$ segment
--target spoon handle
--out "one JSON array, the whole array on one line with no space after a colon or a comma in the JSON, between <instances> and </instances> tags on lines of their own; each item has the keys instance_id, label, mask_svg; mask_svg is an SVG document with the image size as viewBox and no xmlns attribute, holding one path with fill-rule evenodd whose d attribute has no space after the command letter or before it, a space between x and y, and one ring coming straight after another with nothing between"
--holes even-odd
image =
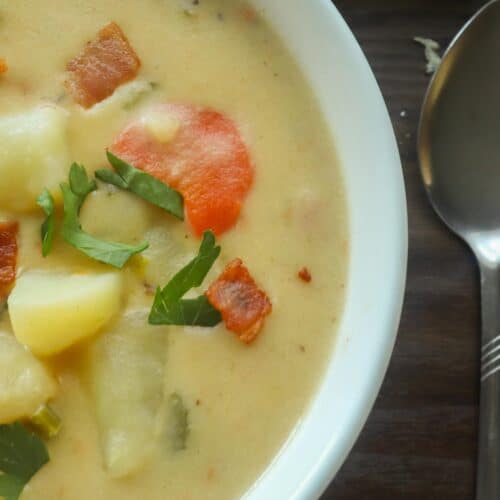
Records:
<instances>
[{"instance_id":1,"label":"spoon handle","mask_svg":"<svg viewBox=\"0 0 500 500\"><path fill-rule=\"evenodd\" d=\"M477 500L500 500L500 271L498 266L484 261L480 263L481 274L482 318L481 380L480 397L479 432L479 444L477 474Z\"/></svg>"}]
</instances>

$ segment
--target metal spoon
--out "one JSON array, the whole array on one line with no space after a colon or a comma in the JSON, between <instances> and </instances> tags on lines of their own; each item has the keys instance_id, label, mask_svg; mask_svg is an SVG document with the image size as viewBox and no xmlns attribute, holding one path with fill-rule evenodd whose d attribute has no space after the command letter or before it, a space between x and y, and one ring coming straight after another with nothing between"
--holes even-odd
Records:
<instances>
[{"instance_id":1,"label":"metal spoon","mask_svg":"<svg viewBox=\"0 0 500 500\"><path fill-rule=\"evenodd\" d=\"M421 118L419 136L419 152L422 177L433 207L449 228L465 240L477 257L481 273L482 312L481 386L477 475L477 500L500 500L500 0L494 0L481 9L465 26L449 47L426 95Z\"/></svg>"}]
</instances>

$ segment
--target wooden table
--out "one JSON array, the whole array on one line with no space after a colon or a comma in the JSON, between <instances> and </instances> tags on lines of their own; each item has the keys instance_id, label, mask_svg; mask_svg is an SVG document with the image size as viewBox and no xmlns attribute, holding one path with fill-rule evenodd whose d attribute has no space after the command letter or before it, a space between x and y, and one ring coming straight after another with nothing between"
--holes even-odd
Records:
<instances>
[{"instance_id":1,"label":"wooden table","mask_svg":"<svg viewBox=\"0 0 500 500\"><path fill-rule=\"evenodd\" d=\"M428 203L419 176L416 143L417 126L422 99L430 78L424 72L423 49L411 41L415 35L433 38L446 46L467 18L473 13L478 4L471 0L336 0L336 4L360 42L375 73L389 108L401 152L408 199L410 242L407 292L400 330L392 361L380 394L366 426L348 459L322 500L449 500L472 500L474 496L478 404L479 334L480 327L478 274L473 258L462 242L448 232L435 216Z\"/></svg>"}]
</instances>

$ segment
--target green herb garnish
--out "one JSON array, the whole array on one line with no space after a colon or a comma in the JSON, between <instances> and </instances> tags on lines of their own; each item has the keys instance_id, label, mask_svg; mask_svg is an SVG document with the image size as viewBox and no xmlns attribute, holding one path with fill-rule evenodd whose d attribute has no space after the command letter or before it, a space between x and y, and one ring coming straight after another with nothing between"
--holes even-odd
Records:
<instances>
[{"instance_id":1,"label":"green herb garnish","mask_svg":"<svg viewBox=\"0 0 500 500\"><path fill-rule=\"evenodd\" d=\"M168 405L167 437L169 441L171 448L176 451L182 450L186 448L186 444L189 433L188 411L183 402L182 398L176 393L173 393L169 398Z\"/></svg>"},{"instance_id":2,"label":"green herb garnish","mask_svg":"<svg viewBox=\"0 0 500 500\"><path fill-rule=\"evenodd\" d=\"M44 189L37 199L37 203L43 210L46 215L46 218L41 227L42 251L43 256L46 257L51 251L52 247L55 225L55 215L54 200L48 189Z\"/></svg>"},{"instance_id":3,"label":"green herb garnish","mask_svg":"<svg viewBox=\"0 0 500 500\"><path fill-rule=\"evenodd\" d=\"M41 467L49 461L49 455L46 446L40 438L26 429L22 424L18 423L0 426L0 496L7 500L18 500L25 486Z\"/></svg>"},{"instance_id":4,"label":"green herb garnish","mask_svg":"<svg viewBox=\"0 0 500 500\"><path fill-rule=\"evenodd\" d=\"M89 194L97 189L97 185L94 180L90 181L87 173L84 167L76 163L73 163L70 169L69 180L69 186L71 190L79 199L78 211L79 211L85 199Z\"/></svg>"},{"instance_id":5,"label":"green herb garnish","mask_svg":"<svg viewBox=\"0 0 500 500\"><path fill-rule=\"evenodd\" d=\"M205 231L198 255L176 274L163 289L157 289L153 305L149 317L149 324L160 325L214 326L222 320L220 313L210 304L205 295L192 299L181 299L192 288L200 286L220 253L220 246L215 246L215 235L210 231Z\"/></svg>"},{"instance_id":6,"label":"green herb garnish","mask_svg":"<svg viewBox=\"0 0 500 500\"><path fill-rule=\"evenodd\" d=\"M122 189L130 191L147 201L165 210L181 220L184 220L183 200L182 195L171 187L152 176L128 164L108 151L107 154L108 160L115 170L103 169L97 170L95 175L99 179L104 182L112 184Z\"/></svg>"},{"instance_id":7,"label":"green herb garnish","mask_svg":"<svg viewBox=\"0 0 500 500\"><path fill-rule=\"evenodd\" d=\"M214 263L218 257L221 251L220 246L215 246L215 235L210 231L206 231L203 236L198 255L192 260L172 278L162 292L170 300L177 300L181 298L191 289L200 286Z\"/></svg>"},{"instance_id":8,"label":"green herb garnish","mask_svg":"<svg viewBox=\"0 0 500 500\"><path fill-rule=\"evenodd\" d=\"M221 317L220 312L211 305L205 295L199 297L194 299L184 299L173 302L164 301L161 290L158 289L155 297L155 301L149 317L149 323L156 325L182 325L211 327L216 325L221 322Z\"/></svg>"},{"instance_id":9,"label":"green herb garnish","mask_svg":"<svg viewBox=\"0 0 500 500\"><path fill-rule=\"evenodd\" d=\"M113 266L117 268L122 268L129 259L134 255L148 248L148 244L145 243L135 246L120 243L108 242L92 236L82 230L79 220L79 213L85 199L88 194L97 188L95 181L89 181L87 174L83 166L74 163L71 167L69 179L69 184L65 183L61 184L61 189L64 201L64 212L62 230L62 235L65 241L90 257L96 260Z\"/></svg>"}]
</instances>

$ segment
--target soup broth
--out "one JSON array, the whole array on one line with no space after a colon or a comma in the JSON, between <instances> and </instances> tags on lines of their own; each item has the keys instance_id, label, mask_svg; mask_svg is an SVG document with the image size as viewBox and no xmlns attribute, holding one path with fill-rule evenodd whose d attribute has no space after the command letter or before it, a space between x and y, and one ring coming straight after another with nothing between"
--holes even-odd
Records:
<instances>
[{"instance_id":1,"label":"soup broth","mask_svg":"<svg viewBox=\"0 0 500 500\"><path fill-rule=\"evenodd\" d=\"M340 170L329 133L317 104L299 68L260 14L244 2L232 0L202 0L193 3L174 0L15 0L0 0L0 56L8 63L8 71L0 79L0 120L47 105L65 111L68 170L72 161L84 165L89 175L108 164L105 154L125 127L157 103L172 102L216 110L236 123L250 155L255 175L236 224L216 237L222 253L198 291L203 293L231 260L241 258L273 306L257 339L247 346L221 323L214 327L146 325L156 287L162 287L197 254L200 240L191 227L131 193L102 183L87 198L79 214L83 229L96 237L135 245L147 240L150 248L132 257L119 273L123 290L118 312L96 334L54 355L38 356L59 384L51 404L63 422L59 434L47 442L50 458L24 489L22 500L196 499L230 499L242 496L265 470L302 417L319 384L334 345L335 332L342 310L348 258L348 240L346 206ZM162 430L148 443L148 427L141 429L149 457L129 474L110 474L105 462L98 412L130 412L131 420L140 409L143 389L133 386L143 346L126 353L134 360L92 372L94 349L113 349L113 336L128 328L145 335L151 344L143 348L154 365L163 396L151 418L160 429L168 420L166 404L172 394L181 396L189 431L182 449L173 449ZM136 79L118 87L112 95L87 109L74 102L64 85L67 64L112 20L120 26L142 63ZM67 244L57 228L51 254L42 257L39 228L45 218L42 210L1 204L8 191L0 189L0 221L19 221L17 274L54 271L75 274L116 272ZM105 395L96 397L95 377L116 377L131 402L110 408ZM15 334L9 308L0 314L0 331ZM62 201L57 189L54 193L59 217L62 212ZM58 182L68 181L66 172Z\"/></svg>"}]
</instances>

